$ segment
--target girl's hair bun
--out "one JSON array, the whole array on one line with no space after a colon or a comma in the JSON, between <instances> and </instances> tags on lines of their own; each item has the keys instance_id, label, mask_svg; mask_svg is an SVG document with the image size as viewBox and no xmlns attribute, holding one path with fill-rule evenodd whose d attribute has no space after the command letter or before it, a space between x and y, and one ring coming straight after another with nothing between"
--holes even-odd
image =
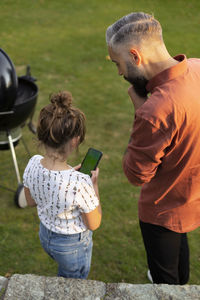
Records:
<instances>
[{"instance_id":1,"label":"girl's hair bun","mask_svg":"<svg viewBox=\"0 0 200 300\"><path fill-rule=\"evenodd\" d=\"M56 94L51 95L50 99L51 103L55 106L55 108L59 110L59 111L62 110L66 112L67 111L71 108L72 104L72 96L70 92L66 91L63 91Z\"/></svg>"},{"instance_id":2,"label":"girl's hair bun","mask_svg":"<svg viewBox=\"0 0 200 300\"><path fill-rule=\"evenodd\" d=\"M50 95L50 103L41 109L38 121L37 132L39 142L40 141L45 145L50 147L64 151L64 145L70 141L73 137L79 137L79 143L83 142L85 135L85 117L84 113L77 108L72 105L72 96L70 92L66 91L62 91L55 94Z\"/></svg>"}]
</instances>

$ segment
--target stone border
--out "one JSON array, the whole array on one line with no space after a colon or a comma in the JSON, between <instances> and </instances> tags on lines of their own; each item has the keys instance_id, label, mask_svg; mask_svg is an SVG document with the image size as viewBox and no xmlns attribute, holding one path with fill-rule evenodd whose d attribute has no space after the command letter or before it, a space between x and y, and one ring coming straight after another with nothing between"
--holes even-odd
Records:
<instances>
[{"instance_id":1,"label":"stone border","mask_svg":"<svg viewBox=\"0 0 200 300\"><path fill-rule=\"evenodd\" d=\"M133 299L142 300L196 300L200 299L200 286L196 285L186 285L182 286L162 284L159 285L155 284L139 284L117 283L109 283L107 284L103 282L92 280L70 279L59 277L48 277L29 274L24 275L14 274L9 280L3 277L0 277L0 290L8 284L4 295L2 299L7 300L86 300L135 300Z\"/></svg>"},{"instance_id":2,"label":"stone border","mask_svg":"<svg viewBox=\"0 0 200 300\"><path fill-rule=\"evenodd\" d=\"M5 292L5 290L8 284L8 279L5 277L0 276L0 299L3 299Z\"/></svg>"}]
</instances>

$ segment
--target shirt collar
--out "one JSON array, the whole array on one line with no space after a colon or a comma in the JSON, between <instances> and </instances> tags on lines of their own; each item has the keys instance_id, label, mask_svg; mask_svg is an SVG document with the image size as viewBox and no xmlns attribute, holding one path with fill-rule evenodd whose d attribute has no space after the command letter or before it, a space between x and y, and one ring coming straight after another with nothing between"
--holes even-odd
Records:
<instances>
[{"instance_id":1,"label":"shirt collar","mask_svg":"<svg viewBox=\"0 0 200 300\"><path fill-rule=\"evenodd\" d=\"M166 82L175 78L184 73L187 69L187 59L185 55L183 54L181 54L176 56L173 58L180 62L174 66L170 68L166 69L153 77L148 82L146 86L147 91L152 92L155 87L160 85Z\"/></svg>"}]
</instances>

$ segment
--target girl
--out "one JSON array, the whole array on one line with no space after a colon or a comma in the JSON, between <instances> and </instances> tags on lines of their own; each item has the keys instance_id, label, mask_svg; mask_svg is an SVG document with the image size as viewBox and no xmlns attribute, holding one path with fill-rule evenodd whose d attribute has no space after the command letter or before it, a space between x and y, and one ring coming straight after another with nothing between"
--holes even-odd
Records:
<instances>
[{"instance_id":1,"label":"girl","mask_svg":"<svg viewBox=\"0 0 200 300\"><path fill-rule=\"evenodd\" d=\"M44 145L45 151L44 157L40 155L36 155L31 158L24 172L23 178L24 188L26 199L29 206L37 206L38 215L40 220L40 230L39 235L42 247L58 264L58 276L77 278L87 278L90 269L92 252L92 231L96 229L100 226L102 213L99 199L98 186L98 182L99 169L92 171L92 177L79 172L80 165L74 168L67 164L67 160L72 151L77 149L78 145L83 142L85 135L85 116L80 110L72 106L72 97L70 93L66 91L53 95L50 99L51 103L44 107L40 112L37 129L38 140Z\"/></svg>"}]
</instances>

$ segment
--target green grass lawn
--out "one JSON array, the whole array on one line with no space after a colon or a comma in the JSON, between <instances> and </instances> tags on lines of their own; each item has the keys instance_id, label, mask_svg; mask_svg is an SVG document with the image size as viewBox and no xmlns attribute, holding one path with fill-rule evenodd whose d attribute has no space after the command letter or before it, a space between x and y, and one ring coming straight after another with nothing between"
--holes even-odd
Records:
<instances>
[{"instance_id":1,"label":"green grass lawn","mask_svg":"<svg viewBox=\"0 0 200 300\"><path fill-rule=\"evenodd\" d=\"M85 143L80 146L79 153L72 156L69 162L74 165L80 162L88 148L92 146L103 151L104 155L100 165L100 176L99 183L103 214L102 226L94 234L94 242L92 266L89 278L109 282L147 283L146 275L147 267L145 253L138 225L137 204L140 189L130 185L123 174L121 163L123 153L128 141L134 115L134 110L127 94L128 84L118 76L115 66L106 58L107 52L105 41L105 31L108 26L120 17L132 11L142 11L154 14L160 21L163 27L165 41L171 55L183 53L190 57L200 57L200 0L164 0L139 0L40 0L36 1L18 0L0 0L0 18L1 22L0 37L0 46L11 58L15 65L18 76L23 75L27 64L31 65L32 75L38 79L39 94L35 116L35 122L42 106L48 103L49 94L66 89L72 92L75 104L86 113L87 121L87 135ZM36 210L31 208L19 209L15 207L13 199L14 194L1 188L0 199L0 276L18 273L22 274L29 273L44 275L56 275L57 269L56 264L45 254L40 245L38 237L38 231L39 223ZM190 284L200 284L200 230L198 229L188 235L191 248L191 275ZM10 151L0 151L0 184L15 189L17 185ZM20 140L16 150L21 176L28 160L28 157ZM23 130L23 136L30 149L32 156L38 152L33 136L25 126Z\"/></svg>"}]
</instances>

